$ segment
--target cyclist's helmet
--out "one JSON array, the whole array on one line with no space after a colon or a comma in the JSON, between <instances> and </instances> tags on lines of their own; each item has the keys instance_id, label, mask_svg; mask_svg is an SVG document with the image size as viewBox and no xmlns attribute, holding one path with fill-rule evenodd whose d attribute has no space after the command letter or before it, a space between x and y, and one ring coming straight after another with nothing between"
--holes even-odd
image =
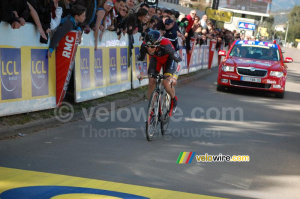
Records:
<instances>
[{"instance_id":1,"label":"cyclist's helmet","mask_svg":"<svg viewBox=\"0 0 300 199\"><path fill-rule=\"evenodd\" d=\"M145 41L146 45L155 45L159 46L162 39L162 37L159 31L155 30L150 30L152 31L149 31L145 38Z\"/></svg>"}]
</instances>

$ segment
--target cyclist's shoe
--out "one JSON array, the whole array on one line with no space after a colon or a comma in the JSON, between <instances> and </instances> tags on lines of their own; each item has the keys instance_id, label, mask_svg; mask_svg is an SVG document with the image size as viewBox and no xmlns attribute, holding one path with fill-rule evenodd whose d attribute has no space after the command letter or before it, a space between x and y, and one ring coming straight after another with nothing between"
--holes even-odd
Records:
<instances>
[{"instance_id":1,"label":"cyclist's shoe","mask_svg":"<svg viewBox=\"0 0 300 199\"><path fill-rule=\"evenodd\" d=\"M178 99L176 95L175 97L171 99L170 107L169 114L169 115L171 118L172 114L176 112L177 104Z\"/></svg>"}]
</instances>

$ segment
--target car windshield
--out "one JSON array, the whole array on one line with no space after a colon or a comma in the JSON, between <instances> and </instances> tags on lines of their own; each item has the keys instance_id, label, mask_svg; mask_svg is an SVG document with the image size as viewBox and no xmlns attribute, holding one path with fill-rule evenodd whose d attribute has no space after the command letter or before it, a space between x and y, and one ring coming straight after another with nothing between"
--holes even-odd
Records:
<instances>
[{"instance_id":1,"label":"car windshield","mask_svg":"<svg viewBox=\"0 0 300 199\"><path fill-rule=\"evenodd\" d=\"M233 48L230 53L230 56L245 58L258 59L262 60L266 60L279 61L280 59L279 53L278 49L266 46L249 45L241 44L236 44Z\"/></svg>"}]
</instances>

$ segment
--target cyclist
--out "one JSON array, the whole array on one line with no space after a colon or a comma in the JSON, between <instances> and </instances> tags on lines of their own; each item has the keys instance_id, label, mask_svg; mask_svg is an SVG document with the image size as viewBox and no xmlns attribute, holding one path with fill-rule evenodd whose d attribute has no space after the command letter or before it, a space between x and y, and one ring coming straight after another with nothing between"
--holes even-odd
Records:
<instances>
[{"instance_id":1,"label":"cyclist","mask_svg":"<svg viewBox=\"0 0 300 199\"><path fill-rule=\"evenodd\" d=\"M183 61L179 55L175 50L173 45L172 45L171 41L166 38L162 37L159 31L155 30L150 30L146 36L144 41L141 46L140 50L140 54L137 61L143 61L147 53L150 55L150 60L148 72L148 75L153 74L159 74L162 67L163 67L163 72L164 76L167 76L167 81L163 81L163 85L166 91L171 97L170 111L169 114L171 117L172 113L176 111L177 101L178 100L175 94L175 88L171 86L170 82L173 82L173 85L176 85L178 76L176 73L178 64L177 63ZM149 78L148 93L148 98L150 98L151 94L154 90L156 85L156 80L153 78ZM139 78L143 77L143 72L140 73Z\"/></svg>"}]
</instances>

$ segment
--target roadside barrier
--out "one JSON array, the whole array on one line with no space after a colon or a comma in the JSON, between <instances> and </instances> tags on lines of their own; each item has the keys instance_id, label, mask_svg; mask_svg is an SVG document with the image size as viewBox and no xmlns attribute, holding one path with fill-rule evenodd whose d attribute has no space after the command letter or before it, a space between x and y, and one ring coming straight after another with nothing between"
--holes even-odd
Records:
<instances>
[{"instance_id":1,"label":"roadside barrier","mask_svg":"<svg viewBox=\"0 0 300 199\"><path fill-rule=\"evenodd\" d=\"M0 28L1 35L0 40L1 87L0 88L0 116L10 115L54 108L61 102L67 88L68 79L71 75L72 68L74 75L74 94L76 103L99 98L109 95L144 86L148 84L148 80L143 80L141 85L137 78L139 71L137 59L141 42L139 33L133 36L134 44L132 51L132 55L130 58L129 39L127 34L122 36L119 41L115 32L105 31L101 42L99 41L97 50L94 49L94 40L93 33L87 34L83 34L81 42L78 47L72 50L69 42L71 38L69 34L73 34L73 32L68 33L64 38L64 42L60 42L57 52L52 54L51 58L47 58L47 53L48 45L39 43L39 35L34 25L28 23L19 30L15 30L11 29L9 24L1 21ZM181 45L179 53L183 60L180 64L181 68L180 75L182 75L201 70L216 66L218 61L216 52L209 52L210 45L194 46L188 63L186 48ZM146 73L149 60L148 56L143 62L143 67L144 73ZM64 57L70 57L69 62L65 62ZM71 56L73 51L75 56ZM65 72L61 72L63 68Z\"/></svg>"}]
</instances>

